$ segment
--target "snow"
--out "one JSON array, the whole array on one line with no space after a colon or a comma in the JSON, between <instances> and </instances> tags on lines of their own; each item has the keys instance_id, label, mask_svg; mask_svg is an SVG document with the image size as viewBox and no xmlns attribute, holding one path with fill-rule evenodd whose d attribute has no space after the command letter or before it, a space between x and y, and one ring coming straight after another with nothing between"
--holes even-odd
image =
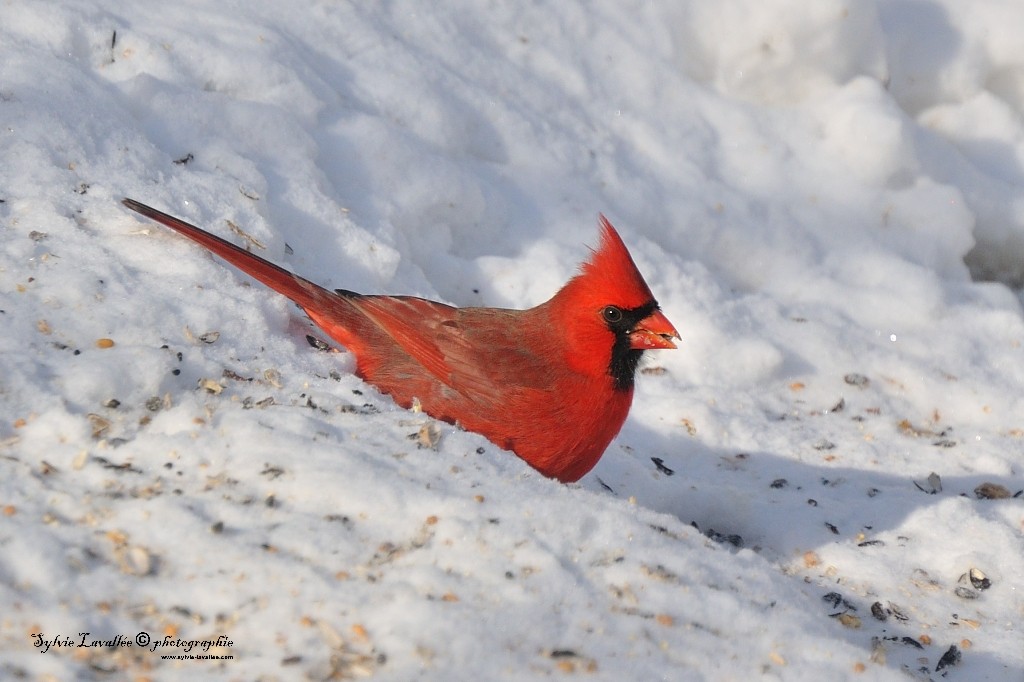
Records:
<instances>
[{"instance_id":1,"label":"snow","mask_svg":"<svg viewBox=\"0 0 1024 682\"><path fill-rule=\"evenodd\" d=\"M996 0L682 2L442 3L179 3L68 0L0 5L0 597L0 678L85 679L116 670L123 679L316 679L370 676L387 679L843 679L1024 680L1024 310L1024 46L1024 5ZM354 377L352 357L309 347L310 326L298 309L184 240L122 208L125 195L202 225L328 287L425 296L460 305L533 306L553 294L596 242L599 211L613 220L682 340L679 350L649 354L628 423L595 470L575 486L554 483L477 435L434 422L399 407ZM166 660L186 647L77 647L86 640L231 641L188 648L231 660ZM1011 497L982 500L975 491L984 484L1000 485Z\"/></svg>"}]
</instances>

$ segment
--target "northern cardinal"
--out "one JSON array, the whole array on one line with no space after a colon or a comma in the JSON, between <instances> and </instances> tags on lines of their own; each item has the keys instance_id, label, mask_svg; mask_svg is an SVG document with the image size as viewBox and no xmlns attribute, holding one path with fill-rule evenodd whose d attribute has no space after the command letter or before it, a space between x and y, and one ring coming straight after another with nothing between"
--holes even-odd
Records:
<instances>
[{"instance_id":1,"label":"northern cardinal","mask_svg":"<svg viewBox=\"0 0 1024 682\"><path fill-rule=\"evenodd\" d=\"M528 310L473 307L459 308L411 296L364 295L345 290L329 291L201 229L131 199L122 200L125 206L186 236L299 305L324 332L355 355L358 375L408 409L417 401L426 414L483 435L498 446L512 451L544 475L565 482L576 481L593 468L624 422L632 400L636 367L645 349L673 349L677 331L662 312L617 232L601 215L601 243L578 273L548 301Z\"/></svg>"}]
</instances>

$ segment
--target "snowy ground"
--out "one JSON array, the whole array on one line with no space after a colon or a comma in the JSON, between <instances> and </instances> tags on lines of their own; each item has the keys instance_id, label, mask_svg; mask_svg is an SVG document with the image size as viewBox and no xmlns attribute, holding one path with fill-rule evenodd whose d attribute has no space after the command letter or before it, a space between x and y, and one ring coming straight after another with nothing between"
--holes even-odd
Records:
<instances>
[{"instance_id":1,"label":"snowy ground","mask_svg":"<svg viewBox=\"0 0 1024 682\"><path fill-rule=\"evenodd\" d=\"M629 0L546 3L351 3L22 1L0 3L0 678L11 679L348 679L531 679L545 676L616 680L1024 679L1024 324L1020 292L1024 267L1024 5L1012 2L773 0L655 4ZM598 211L615 222L684 343L649 359L629 421L598 467L577 486L551 482L480 437L440 424L440 442L424 448L425 416L404 411L352 376L352 358L308 346L309 325L291 304L119 204L127 195L215 230L322 284L369 292L417 294L462 305L531 306L551 296L595 242ZM182 640L218 641L187 649L232 660L162 660Z\"/></svg>"}]
</instances>

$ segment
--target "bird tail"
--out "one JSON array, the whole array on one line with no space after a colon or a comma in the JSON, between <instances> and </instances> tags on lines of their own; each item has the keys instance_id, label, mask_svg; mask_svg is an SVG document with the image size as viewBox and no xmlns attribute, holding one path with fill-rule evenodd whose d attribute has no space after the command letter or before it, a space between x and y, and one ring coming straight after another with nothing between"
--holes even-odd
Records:
<instances>
[{"instance_id":1,"label":"bird tail","mask_svg":"<svg viewBox=\"0 0 1024 682\"><path fill-rule=\"evenodd\" d=\"M200 244L218 256L264 284L287 297L307 311L321 307L329 300L337 298L334 294L320 286L288 271L198 227L129 198L124 198L122 203L129 208L147 217L168 227Z\"/></svg>"}]
</instances>

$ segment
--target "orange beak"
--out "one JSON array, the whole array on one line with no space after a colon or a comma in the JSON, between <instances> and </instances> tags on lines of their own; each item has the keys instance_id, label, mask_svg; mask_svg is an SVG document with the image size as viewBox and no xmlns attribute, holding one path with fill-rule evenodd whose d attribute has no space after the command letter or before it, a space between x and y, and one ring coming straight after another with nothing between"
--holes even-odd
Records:
<instances>
[{"instance_id":1,"label":"orange beak","mask_svg":"<svg viewBox=\"0 0 1024 682\"><path fill-rule=\"evenodd\" d=\"M661 311L655 311L654 313L640 321L629 334L631 349L643 350L656 349L673 349L677 347L671 339L680 339L678 332Z\"/></svg>"}]
</instances>

